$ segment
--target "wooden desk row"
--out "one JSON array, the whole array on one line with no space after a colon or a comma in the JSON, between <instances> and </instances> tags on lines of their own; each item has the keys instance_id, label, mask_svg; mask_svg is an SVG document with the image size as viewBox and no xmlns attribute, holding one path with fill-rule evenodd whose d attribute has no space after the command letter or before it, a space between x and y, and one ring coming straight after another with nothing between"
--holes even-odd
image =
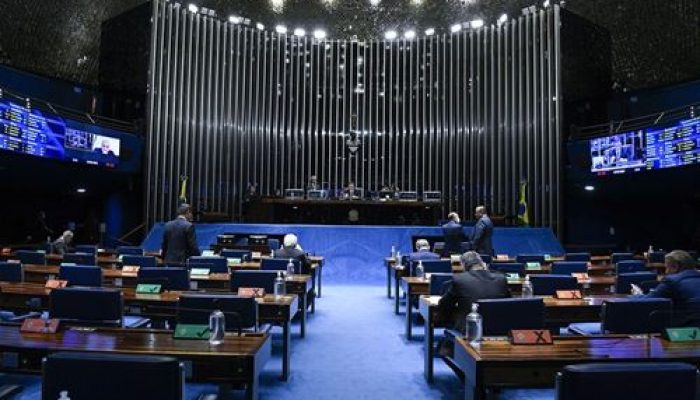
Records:
<instances>
[{"instance_id":1,"label":"wooden desk row","mask_svg":"<svg viewBox=\"0 0 700 400\"><path fill-rule=\"evenodd\" d=\"M290 372L291 322L298 308L299 297L295 295L288 295L277 298L269 294L264 297L257 299L258 307L258 324L269 324L282 327L283 335L282 379L287 380ZM174 320L177 316L177 305L180 295L188 292L172 291L156 294L139 294L132 288L122 288L125 310L130 314L135 314L150 318ZM14 283L0 282L0 308L8 310L27 311L45 311L49 309L49 301L51 289L46 289L43 285L35 283Z\"/></svg>"}]
</instances>

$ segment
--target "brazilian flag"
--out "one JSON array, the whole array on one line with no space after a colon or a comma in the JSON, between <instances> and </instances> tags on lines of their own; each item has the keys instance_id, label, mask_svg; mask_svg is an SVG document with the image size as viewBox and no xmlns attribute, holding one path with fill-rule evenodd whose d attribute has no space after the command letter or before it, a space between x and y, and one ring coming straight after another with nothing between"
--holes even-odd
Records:
<instances>
[{"instance_id":1,"label":"brazilian flag","mask_svg":"<svg viewBox=\"0 0 700 400\"><path fill-rule=\"evenodd\" d=\"M529 226L529 220L527 202L526 196L527 192L527 181L522 181L520 184L520 194L518 208L518 220L521 225Z\"/></svg>"}]
</instances>

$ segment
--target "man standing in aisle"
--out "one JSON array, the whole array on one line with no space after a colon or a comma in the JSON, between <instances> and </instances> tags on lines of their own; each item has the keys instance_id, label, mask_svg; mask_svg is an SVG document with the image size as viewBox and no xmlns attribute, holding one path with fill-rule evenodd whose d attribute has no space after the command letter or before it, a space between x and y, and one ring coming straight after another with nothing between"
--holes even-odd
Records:
<instances>
[{"instance_id":1,"label":"man standing in aisle","mask_svg":"<svg viewBox=\"0 0 700 400\"><path fill-rule=\"evenodd\" d=\"M473 229L470 240L471 249L478 253L493 256L493 246L492 242L493 224L489 217L485 206L481 205L475 208L475 216L478 220Z\"/></svg>"},{"instance_id":2,"label":"man standing in aisle","mask_svg":"<svg viewBox=\"0 0 700 400\"><path fill-rule=\"evenodd\" d=\"M168 265L176 264L181 265L186 264L188 258L192 256L199 256L200 252L197 244L195 228L191 222L192 218L192 214L191 207L187 204L183 203L178 208L178 214L177 218L165 224L161 249L164 263Z\"/></svg>"}]
</instances>

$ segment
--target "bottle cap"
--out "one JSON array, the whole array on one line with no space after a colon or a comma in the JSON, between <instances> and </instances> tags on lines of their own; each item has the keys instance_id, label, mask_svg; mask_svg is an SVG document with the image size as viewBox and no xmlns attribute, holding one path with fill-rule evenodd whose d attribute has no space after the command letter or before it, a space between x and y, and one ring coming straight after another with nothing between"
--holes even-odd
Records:
<instances>
[{"instance_id":1,"label":"bottle cap","mask_svg":"<svg viewBox=\"0 0 700 400\"><path fill-rule=\"evenodd\" d=\"M472 303L472 304L471 308L472 312L476 313L478 310L478 304L476 303Z\"/></svg>"}]
</instances>

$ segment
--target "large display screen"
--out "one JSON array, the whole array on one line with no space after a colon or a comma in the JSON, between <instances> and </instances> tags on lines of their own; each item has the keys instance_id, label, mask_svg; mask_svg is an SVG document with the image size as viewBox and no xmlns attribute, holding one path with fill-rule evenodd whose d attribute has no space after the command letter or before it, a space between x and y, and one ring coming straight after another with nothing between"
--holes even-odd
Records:
<instances>
[{"instance_id":1,"label":"large display screen","mask_svg":"<svg viewBox=\"0 0 700 400\"><path fill-rule=\"evenodd\" d=\"M590 141L591 171L600 175L613 174L691 165L700 163L700 118L691 118L665 128L649 128L642 130L593 139Z\"/></svg>"},{"instance_id":2,"label":"large display screen","mask_svg":"<svg viewBox=\"0 0 700 400\"><path fill-rule=\"evenodd\" d=\"M92 132L85 129L85 124L73 123L58 116L4 99L0 97L0 149L36 156L112 168L116 167L119 163L120 148L121 144L120 139L99 134L97 128Z\"/></svg>"}]
</instances>

